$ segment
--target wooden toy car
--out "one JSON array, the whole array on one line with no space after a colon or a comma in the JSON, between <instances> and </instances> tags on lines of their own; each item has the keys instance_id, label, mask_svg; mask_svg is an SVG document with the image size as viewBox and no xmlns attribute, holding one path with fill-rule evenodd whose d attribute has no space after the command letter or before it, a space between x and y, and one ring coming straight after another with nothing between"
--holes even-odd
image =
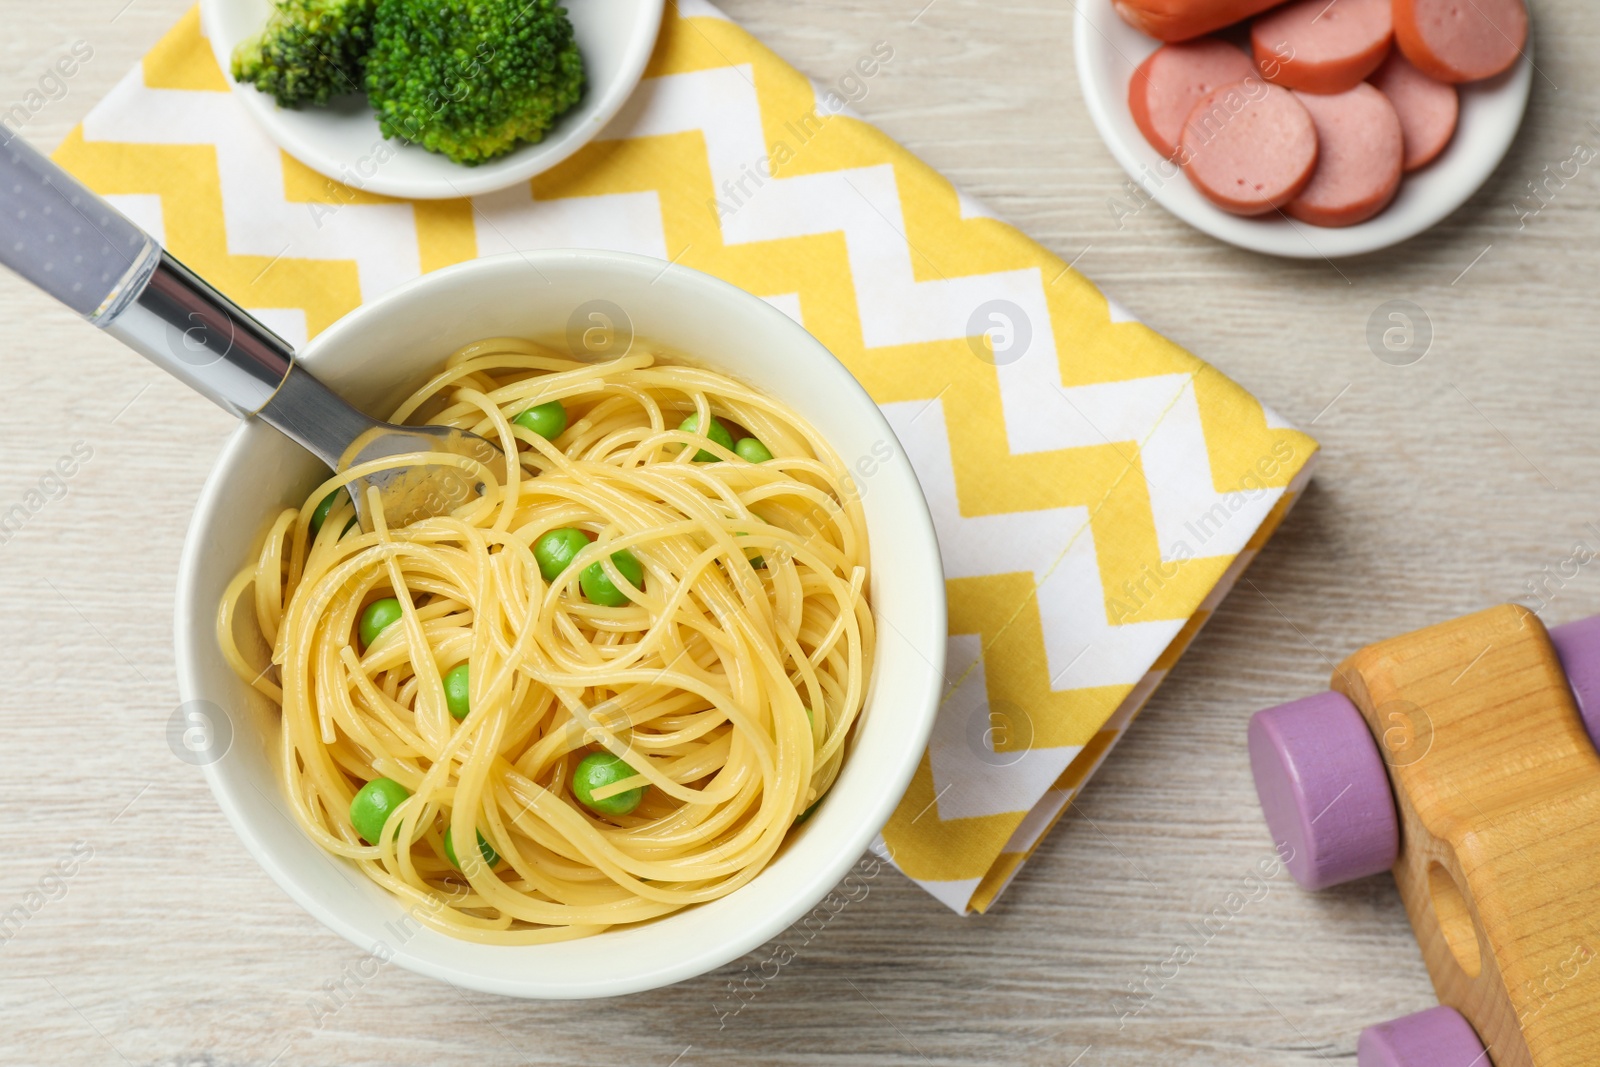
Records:
<instances>
[{"instance_id":1,"label":"wooden toy car","mask_svg":"<svg viewBox=\"0 0 1600 1067\"><path fill-rule=\"evenodd\" d=\"M1295 880L1313 891L1391 869L1442 1006L1368 1029L1358 1038L1359 1067L1589 1067L1600 1063L1600 675L1600 616L1547 631L1536 615L1518 606L1503 606L1363 648L1334 670L1332 691L1257 713L1248 727L1251 764L1266 820Z\"/></svg>"}]
</instances>

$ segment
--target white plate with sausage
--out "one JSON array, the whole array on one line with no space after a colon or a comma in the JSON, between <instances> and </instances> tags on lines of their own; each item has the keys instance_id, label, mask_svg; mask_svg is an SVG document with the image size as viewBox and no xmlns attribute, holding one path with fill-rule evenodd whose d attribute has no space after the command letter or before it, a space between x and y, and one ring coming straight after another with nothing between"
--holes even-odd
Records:
<instances>
[{"instance_id":1,"label":"white plate with sausage","mask_svg":"<svg viewBox=\"0 0 1600 1067\"><path fill-rule=\"evenodd\" d=\"M1126 219L1151 200L1203 232L1249 250L1292 258L1335 258L1368 253L1395 245L1435 225L1467 201L1499 165L1520 127L1533 77L1531 33L1499 32L1474 50L1470 35L1445 39L1438 52L1400 33L1399 9L1427 8L1433 0L1396 0L1396 34L1434 78L1450 78L1459 100L1455 129L1444 146L1418 151L1412 119L1402 104L1387 124L1407 129L1406 146L1392 145L1394 133L1361 135L1354 146L1338 143L1340 104L1351 114L1370 114L1375 95L1366 80L1383 81L1394 65L1404 65L1399 47L1344 57L1343 65L1327 62L1327 40L1297 38L1290 4L1279 6L1272 0L1121 0L1130 17L1168 40L1223 42L1246 55L1256 93L1237 93L1221 86L1201 99L1180 129L1161 134L1148 108L1136 119L1129 93L1137 71L1146 95L1157 68L1147 65L1164 41L1125 21L1109 0L1077 0L1074 50L1080 82L1092 119L1115 158L1144 194L1112 197L1113 213ZM1233 153L1301 156L1274 160L1282 186L1255 205L1241 205L1220 194L1204 154L1188 152L1188 137L1206 145L1213 173L1220 148L1210 148L1204 113L1224 117L1218 145L1231 136ZM1321 148L1306 159L1295 133L1239 123L1228 129L1223 99L1254 101L1258 98L1276 108L1315 117ZM1384 202L1363 212L1342 204L1326 211L1329 190L1390 166L1397 168L1395 183L1366 195ZM1310 23L1329 12L1348 15L1336 35L1321 21L1312 30L1346 50L1368 0L1319 0ZM1467 80L1488 44L1509 57L1509 67L1490 77ZM1315 84L1315 94L1301 93L1297 78L1354 78L1353 87L1339 95L1320 96L1344 85ZM1287 22L1286 36L1263 54L1264 32L1275 33ZM1281 98L1291 96L1312 105L1307 111ZM1390 157L1400 152L1406 173ZM1384 157L1369 163L1361 153ZM1205 194L1194 182L1210 185Z\"/></svg>"}]
</instances>

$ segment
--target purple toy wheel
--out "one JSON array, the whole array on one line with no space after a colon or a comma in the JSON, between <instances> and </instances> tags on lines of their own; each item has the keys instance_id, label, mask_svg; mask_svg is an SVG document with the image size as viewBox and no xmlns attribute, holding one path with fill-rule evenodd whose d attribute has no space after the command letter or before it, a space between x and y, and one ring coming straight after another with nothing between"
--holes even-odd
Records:
<instances>
[{"instance_id":1,"label":"purple toy wheel","mask_svg":"<svg viewBox=\"0 0 1600 1067\"><path fill-rule=\"evenodd\" d=\"M1591 740L1600 748L1600 615L1553 628L1548 632L1560 660Z\"/></svg>"},{"instance_id":2,"label":"purple toy wheel","mask_svg":"<svg viewBox=\"0 0 1600 1067\"><path fill-rule=\"evenodd\" d=\"M1376 744L1363 718L1350 701L1338 693L1327 692L1256 713L1248 728L1248 745L1253 775L1268 827L1293 877L1305 889L1318 890L1390 869L1397 857L1399 844L1398 820L1391 788Z\"/></svg>"},{"instance_id":3,"label":"purple toy wheel","mask_svg":"<svg viewBox=\"0 0 1600 1067\"><path fill-rule=\"evenodd\" d=\"M1357 1049L1357 1067L1492 1067L1485 1048L1471 1026L1456 1010L1446 1007L1437 1007L1364 1030L1359 1037Z\"/></svg>"}]
</instances>

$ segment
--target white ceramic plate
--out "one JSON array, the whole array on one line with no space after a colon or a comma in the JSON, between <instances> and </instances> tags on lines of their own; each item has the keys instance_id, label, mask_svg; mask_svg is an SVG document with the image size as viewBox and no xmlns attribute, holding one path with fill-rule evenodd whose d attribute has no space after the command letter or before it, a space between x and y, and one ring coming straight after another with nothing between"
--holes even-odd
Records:
<instances>
[{"instance_id":1,"label":"white ceramic plate","mask_svg":"<svg viewBox=\"0 0 1600 1067\"><path fill-rule=\"evenodd\" d=\"M370 192L409 199L443 199L482 194L522 182L562 162L589 141L619 111L638 84L653 49L660 28L665 0L565 0L588 73L587 89L579 105L561 118L540 144L524 144L498 160L472 167L460 165L419 147L382 138L375 115L361 97L339 98L328 108L283 109L252 86L235 84L231 76L231 56L238 42L259 31L272 11L272 0L201 0L203 26L218 62L245 107L279 146L304 164L333 179Z\"/></svg>"},{"instance_id":2,"label":"white ceramic plate","mask_svg":"<svg viewBox=\"0 0 1600 1067\"><path fill-rule=\"evenodd\" d=\"M1162 43L1129 26L1114 11L1110 0L1076 0L1075 56L1081 88L1094 123L1117 161L1156 203L1199 230L1245 249L1292 258L1332 258L1362 254L1392 246L1428 229L1462 205L1491 175L1509 148L1522 121L1532 80L1531 37L1523 58L1514 68L1493 79L1460 87L1460 123L1451 144L1426 168L1405 176L1395 201L1383 212L1362 224L1341 228L1316 227L1277 214L1249 219L1222 211L1196 191L1176 165L1152 149L1136 125L1126 103L1132 72Z\"/></svg>"},{"instance_id":3,"label":"white ceramic plate","mask_svg":"<svg viewBox=\"0 0 1600 1067\"><path fill-rule=\"evenodd\" d=\"M186 723L206 729L206 746L189 761L201 765L220 807L247 849L286 893L320 921L379 958L458 985L503 995L555 999L611 996L667 985L720 966L761 945L810 911L845 876L889 818L923 755L945 681L946 609L938 544L915 473L880 410L845 368L807 332L767 302L700 272L633 255L587 251L508 254L446 268L395 289L337 322L307 345L302 361L329 385L368 411L386 411L429 376L454 348L484 337L506 335L549 339L557 346L604 314L614 325L631 321L631 334L684 353L784 401L814 425L855 473L870 536L870 599L879 627L867 698L840 775L813 817L793 833L768 868L731 895L653 921L570 942L516 947L474 944L420 927L399 902L342 860L322 851L294 822L279 780L279 712L236 678L221 655L214 632L217 607L228 580L257 552L266 524L285 506L298 506L327 472L314 458L262 423L248 419L231 435L200 495L182 554L175 607L177 672Z\"/></svg>"}]
</instances>

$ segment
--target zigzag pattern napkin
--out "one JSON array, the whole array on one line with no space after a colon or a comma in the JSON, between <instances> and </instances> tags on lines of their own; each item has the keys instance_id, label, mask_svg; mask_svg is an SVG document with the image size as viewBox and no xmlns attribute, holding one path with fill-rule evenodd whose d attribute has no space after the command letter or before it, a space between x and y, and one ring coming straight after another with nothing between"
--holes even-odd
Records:
<instances>
[{"instance_id":1,"label":"zigzag pattern napkin","mask_svg":"<svg viewBox=\"0 0 1600 1067\"><path fill-rule=\"evenodd\" d=\"M941 537L950 609L948 685L930 748L879 846L896 865L954 910L987 909L1085 782L1285 512L1306 478L1317 446L1216 370L1132 319L1075 270L956 190L944 178L846 108L851 83L820 89L703 0L682 0L671 8L647 76L624 113L581 153L528 183L469 201L403 203L332 182L276 149L233 97L192 11L66 140L55 157L161 239L171 251L292 342L301 343L365 300L425 271L507 249L598 247L650 254L720 276L770 301L808 328L848 366L882 406L920 477ZM893 54L886 44L862 59L851 79L871 78Z\"/></svg>"}]
</instances>

